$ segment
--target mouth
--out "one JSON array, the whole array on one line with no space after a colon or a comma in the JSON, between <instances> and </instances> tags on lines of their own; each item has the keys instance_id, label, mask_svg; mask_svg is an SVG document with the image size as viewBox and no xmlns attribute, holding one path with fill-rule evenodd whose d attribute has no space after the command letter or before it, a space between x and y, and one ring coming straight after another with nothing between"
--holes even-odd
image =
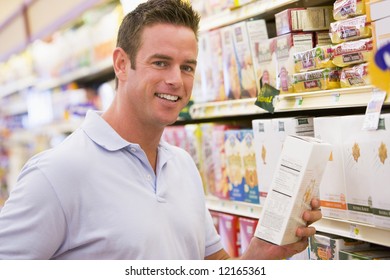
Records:
<instances>
[{"instance_id":1,"label":"mouth","mask_svg":"<svg viewBox=\"0 0 390 280\"><path fill-rule=\"evenodd\" d=\"M172 102L176 102L181 99L180 97L176 96L163 93L155 93L155 96L161 99L167 100Z\"/></svg>"}]
</instances>

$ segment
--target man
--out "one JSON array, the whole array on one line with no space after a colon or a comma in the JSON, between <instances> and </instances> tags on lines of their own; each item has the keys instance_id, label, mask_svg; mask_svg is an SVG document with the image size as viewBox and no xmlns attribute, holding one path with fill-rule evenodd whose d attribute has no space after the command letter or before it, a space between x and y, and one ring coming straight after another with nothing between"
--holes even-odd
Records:
<instances>
[{"instance_id":1,"label":"man","mask_svg":"<svg viewBox=\"0 0 390 280\"><path fill-rule=\"evenodd\" d=\"M112 104L104 113L90 111L81 127L54 149L42 153L32 158L22 170L18 182L0 214L0 259L225 259L230 257L223 249L210 215L205 206L202 183L194 162L187 153L160 140L164 127L175 122L180 111L190 99L197 59L197 37L199 18L190 5L178 0L150 0L126 16L119 30L117 46L113 53L113 63L117 81L117 92ZM302 240L292 245L280 247L254 238L243 258L283 259L302 250L307 246L307 237L315 233L315 229L307 227L296 230ZM306 211L304 218L310 223L322 217L318 210Z\"/></svg>"}]
</instances>

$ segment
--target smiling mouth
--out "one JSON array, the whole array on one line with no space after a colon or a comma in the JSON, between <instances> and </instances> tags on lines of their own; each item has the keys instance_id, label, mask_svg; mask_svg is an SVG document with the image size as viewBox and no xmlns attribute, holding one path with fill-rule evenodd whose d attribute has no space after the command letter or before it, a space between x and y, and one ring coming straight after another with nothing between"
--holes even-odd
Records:
<instances>
[{"instance_id":1,"label":"smiling mouth","mask_svg":"<svg viewBox=\"0 0 390 280\"><path fill-rule=\"evenodd\" d=\"M155 96L159 97L159 98L173 102L177 102L180 98L180 97L172 95L161 93L155 93Z\"/></svg>"}]
</instances>

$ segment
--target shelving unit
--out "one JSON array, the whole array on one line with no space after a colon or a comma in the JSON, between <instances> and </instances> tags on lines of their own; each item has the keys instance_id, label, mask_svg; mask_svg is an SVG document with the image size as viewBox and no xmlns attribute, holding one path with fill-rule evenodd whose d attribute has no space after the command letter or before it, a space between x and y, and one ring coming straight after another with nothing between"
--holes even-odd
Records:
<instances>
[{"instance_id":1,"label":"shelving unit","mask_svg":"<svg viewBox=\"0 0 390 280\"><path fill-rule=\"evenodd\" d=\"M390 247L390 229L380 228L371 225L345 220L339 220L327 217L323 217L321 220L313 224L317 231L335 234L341 236L369 242L376 244ZM229 213L235 215L259 219L262 207L259 205L241 202L237 202L219 199L215 197L209 196L207 198L207 207L211 210Z\"/></svg>"},{"instance_id":2,"label":"shelving unit","mask_svg":"<svg viewBox=\"0 0 390 280\"><path fill-rule=\"evenodd\" d=\"M331 113L336 108L348 110L356 107L365 109L372 96L375 88L371 86L329 90L304 93L283 94L275 98L275 116L288 112L305 112L309 110L319 110ZM39 91L45 91L75 81L90 81L103 76L113 75L111 59L107 59L91 67L83 67L64 75L57 79L39 80L35 77L29 77L4 86L0 86L0 100L31 87ZM229 10L203 21L201 25L201 32L210 30L261 15L273 14L279 10L300 5L304 6L310 1L291 0L261 0L242 6L241 8ZM268 112L255 105L256 98L194 104L190 109L191 122L200 122L204 120L213 121L213 119L232 118L246 116L252 118L267 114ZM326 232L370 242L390 247L390 230L351 221L325 218L314 224L318 231ZM259 218L261 211L261 205L223 200L213 197L206 197L207 207L211 210L229 213L252 218ZM42 130L58 132L69 132L77 128L80 123L76 121L54 123L41 128ZM27 108L21 104L15 104L15 106L3 109L2 114L6 116L26 112ZM30 135L20 130L10 140L16 142L27 142ZM316 0L310 2L311 5L331 2L329 1ZM388 94L383 105L390 107L390 97ZM99 2L97 1L83 1L87 2Z\"/></svg>"},{"instance_id":3,"label":"shelving unit","mask_svg":"<svg viewBox=\"0 0 390 280\"><path fill-rule=\"evenodd\" d=\"M371 98L375 88L371 86L363 86L365 87L348 88L301 93L287 94L281 94L275 98L275 113L296 111L303 110L317 110L341 108L366 107ZM226 101L195 104L190 108L190 114L193 119L216 118L230 116L253 115L269 113L256 105L255 104L256 98L245 99ZM383 104L390 105L390 97L388 94Z\"/></svg>"}]
</instances>

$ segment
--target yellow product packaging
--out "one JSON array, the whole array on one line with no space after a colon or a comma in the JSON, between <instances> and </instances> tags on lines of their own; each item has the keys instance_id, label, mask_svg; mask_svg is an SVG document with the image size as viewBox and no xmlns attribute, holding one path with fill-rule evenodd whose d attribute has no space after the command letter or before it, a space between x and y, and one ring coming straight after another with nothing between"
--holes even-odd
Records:
<instances>
[{"instance_id":1,"label":"yellow product packaging","mask_svg":"<svg viewBox=\"0 0 390 280\"><path fill-rule=\"evenodd\" d=\"M335 66L332 61L332 45L327 45L325 46L319 46L315 48L306 51L300 52L294 54L295 72L299 73L300 72L304 72L326 68L330 68Z\"/></svg>"},{"instance_id":2,"label":"yellow product packaging","mask_svg":"<svg viewBox=\"0 0 390 280\"><path fill-rule=\"evenodd\" d=\"M361 86L369 85L371 84L370 80L370 76L368 70L368 63L362 63L364 64L353 65L355 66L343 68L341 71L340 78L340 84L342 88L346 88L350 87Z\"/></svg>"},{"instance_id":3,"label":"yellow product packaging","mask_svg":"<svg viewBox=\"0 0 390 280\"><path fill-rule=\"evenodd\" d=\"M295 92L303 92L323 90L338 88L340 87L340 68L336 67L332 68L328 68L302 73L298 73L293 75L293 79L294 83L293 86Z\"/></svg>"},{"instance_id":4,"label":"yellow product packaging","mask_svg":"<svg viewBox=\"0 0 390 280\"><path fill-rule=\"evenodd\" d=\"M368 38L372 36L372 30L371 25L367 23L367 15L357 16L358 17L343 20L334 22L330 24L330 28L331 38L333 44L338 44L343 42L355 40L364 38Z\"/></svg>"},{"instance_id":5,"label":"yellow product packaging","mask_svg":"<svg viewBox=\"0 0 390 280\"><path fill-rule=\"evenodd\" d=\"M336 0L333 6L333 16L336 21L342 20L344 19L353 17L365 14L365 0Z\"/></svg>"},{"instance_id":6,"label":"yellow product packaging","mask_svg":"<svg viewBox=\"0 0 390 280\"><path fill-rule=\"evenodd\" d=\"M372 37L368 39L362 39L355 41L346 42L333 46L333 62L336 66L341 67L345 67L366 62L368 61L373 54L373 42Z\"/></svg>"}]
</instances>

